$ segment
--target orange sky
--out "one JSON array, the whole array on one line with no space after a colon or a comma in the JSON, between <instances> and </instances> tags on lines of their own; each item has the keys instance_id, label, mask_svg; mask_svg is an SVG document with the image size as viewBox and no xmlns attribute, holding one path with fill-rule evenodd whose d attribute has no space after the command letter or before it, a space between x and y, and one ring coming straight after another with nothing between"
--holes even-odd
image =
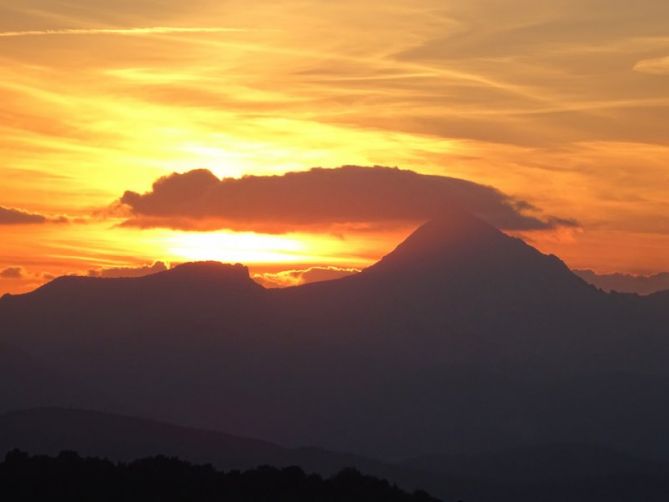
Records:
<instances>
[{"instance_id":1,"label":"orange sky","mask_svg":"<svg viewBox=\"0 0 669 502\"><path fill-rule=\"evenodd\" d=\"M406 225L376 231L341 233L324 227L272 235L225 231L199 232L119 227L121 217L107 210L128 190L145 193L160 176L204 167L220 177L277 174L320 166L383 165L472 180L533 204L544 213L578 221L579 227L522 234L540 249L557 254L573 267L640 273L669 271L669 4L663 0L557 0L548 2L475 0L294 1L142 0L0 1L0 206L46 216L46 223L0 226L0 293L30 289L53 275L199 259L246 262L261 271L328 265L361 268L391 249L409 230Z\"/></svg>"}]
</instances>

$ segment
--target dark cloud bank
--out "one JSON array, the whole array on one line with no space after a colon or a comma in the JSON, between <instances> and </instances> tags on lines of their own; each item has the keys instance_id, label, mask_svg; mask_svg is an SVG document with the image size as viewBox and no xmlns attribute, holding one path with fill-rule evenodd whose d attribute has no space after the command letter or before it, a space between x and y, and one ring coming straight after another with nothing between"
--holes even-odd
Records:
<instances>
[{"instance_id":1,"label":"dark cloud bank","mask_svg":"<svg viewBox=\"0 0 669 502\"><path fill-rule=\"evenodd\" d=\"M151 265L147 265L138 267L123 267L99 269L97 270L93 269L88 271L88 275L91 277L108 278L126 278L141 277L165 271L169 269L165 263L158 261Z\"/></svg>"},{"instance_id":2,"label":"dark cloud bank","mask_svg":"<svg viewBox=\"0 0 669 502\"><path fill-rule=\"evenodd\" d=\"M541 230L564 226L575 226L577 222L551 216L538 216L538 210L525 201L511 197L492 187L450 177L420 174L396 168L346 166L335 169L315 168L305 172L293 172L278 176L247 176L240 179L219 179L208 170L198 170L166 176L155 182L151 191L143 194L127 191L119 201L131 214L125 225L144 227L164 227L194 230L210 230L223 228L272 232L284 232L304 227L346 224L375 226L399 222L420 222L431 219L454 207L471 211L499 228L507 230Z\"/></svg>"},{"instance_id":3,"label":"dark cloud bank","mask_svg":"<svg viewBox=\"0 0 669 502\"><path fill-rule=\"evenodd\" d=\"M51 218L38 214L31 213L16 209L0 207L0 225L21 225L34 224L57 223L65 223L68 221L66 217Z\"/></svg>"},{"instance_id":4,"label":"dark cloud bank","mask_svg":"<svg viewBox=\"0 0 669 502\"><path fill-rule=\"evenodd\" d=\"M14 209L0 207L0 225L38 224L45 223L48 221L46 217L37 214L33 214Z\"/></svg>"},{"instance_id":5,"label":"dark cloud bank","mask_svg":"<svg viewBox=\"0 0 669 502\"><path fill-rule=\"evenodd\" d=\"M0 278L7 279L21 279L24 275L22 267L10 267L0 271Z\"/></svg>"}]
</instances>

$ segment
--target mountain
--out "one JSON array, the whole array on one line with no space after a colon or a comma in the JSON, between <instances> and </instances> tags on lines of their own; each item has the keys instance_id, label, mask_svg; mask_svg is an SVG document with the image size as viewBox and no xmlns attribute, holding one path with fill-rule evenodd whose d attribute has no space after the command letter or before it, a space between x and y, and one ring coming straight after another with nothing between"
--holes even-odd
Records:
<instances>
[{"instance_id":1,"label":"mountain","mask_svg":"<svg viewBox=\"0 0 669 502\"><path fill-rule=\"evenodd\" d=\"M161 454L178 457L200 463L210 463L222 468L251 468L262 463L280 466L291 465L291 451L267 442L241 438L221 433L185 428L154 421L92 411L58 408L38 408L0 414L0 455L16 449L35 454L48 454L53 455L65 450L75 451L85 456L98 456L117 461L127 461Z\"/></svg>"},{"instance_id":2,"label":"mountain","mask_svg":"<svg viewBox=\"0 0 669 502\"><path fill-rule=\"evenodd\" d=\"M57 405L61 406L79 402L86 402L95 407L114 407L115 403L111 402L93 386L81 381L67 371L54 367L32 356L25 351L4 343L0 342L0 393L3 409L18 409L27 407Z\"/></svg>"},{"instance_id":3,"label":"mountain","mask_svg":"<svg viewBox=\"0 0 669 502\"><path fill-rule=\"evenodd\" d=\"M381 261L358 274L336 280L283 289L265 289L253 282L244 266L209 263L189 264L147 277L124 279L64 277L26 295L4 297L0 302L1 341L68 375L69 381L93 387L110 404L93 406L86 394L67 405L158 419L291 445L312 445L385 459L414 457L430 454L477 455L547 444L595 443L643 457L669 459L669 438L663 433L669 416L668 338L669 300L659 294L648 297L604 293L573 274L557 257L545 255L472 216L454 212L423 225Z\"/></svg>"},{"instance_id":4,"label":"mountain","mask_svg":"<svg viewBox=\"0 0 669 502\"><path fill-rule=\"evenodd\" d=\"M408 468L457 477L466 473L469 479L479 480L480 485L463 494L462 500L488 501L565 502L627 502L635 500L662 501L669 497L669 464L647 461L612 449L590 444L554 444L531 448L502 451L490 455L470 456L426 456L405 461L401 465Z\"/></svg>"},{"instance_id":5,"label":"mountain","mask_svg":"<svg viewBox=\"0 0 669 502\"><path fill-rule=\"evenodd\" d=\"M355 467L370 472L387 471L393 469L389 464L349 454L330 452L314 448L286 448L269 442L235 436L216 431L188 428L157 421L107 413L54 407L50 408L39 408L8 412L0 415L0 455L16 449L34 454L54 455L65 450L75 451L84 456L96 456L118 461L127 461L158 455L175 456L195 463L210 464L223 469L248 469L263 465L282 467L298 465L310 471L328 475L334 474L346 467Z\"/></svg>"},{"instance_id":6,"label":"mountain","mask_svg":"<svg viewBox=\"0 0 669 502\"><path fill-rule=\"evenodd\" d=\"M619 475L631 475L661 479L666 479L669 474L669 466L662 463L644 460L622 452L592 444L547 444L536 447L521 449L503 450L490 455L466 456L432 455L409 459L398 463L403 467L420 472L440 473L444 475L465 477L471 479L484 480L488 483L496 483L500 486L516 486L532 484L562 484L580 482L587 479L602 479Z\"/></svg>"},{"instance_id":7,"label":"mountain","mask_svg":"<svg viewBox=\"0 0 669 502\"><path fill-rule=\"evenodd\" d=\"M648 295L662 291L669 290L669 273L662 273L644 276L645 275L633 275L616 273L614 274L598 274L590 270L574 270L574 273L589 283L607 292L615 291L623 293L634 293L642 295Z\"/></svg>"},{"instance_id":8,"label":"mountain","mask_svg":"<svg viewBox=\"0 0 669 502\"><path fill-rule=\"evenodd\" d=\"M528 449L518 449L480 456L432 456L409 459L401 462L384 462L354 455L313 448L286 448L268 442L234 436L220 432L182 427L156 421L98 412L56 408L40 408L0 414L0 456L16 449L35 455L56 455L62 451L74 451L85 457L100 457L120 463L158 455L173 457L198 464L209 464L224 471L250 469L263 465L271 465L277 468L299 466L307 472L329 476L348 468L354 468L365 474L383 478L407 490L426 489L446 501L467 500L483 502L502 500L532 501L541 500L567 500L592 502L636 499L664 501L669 491L669 465L646 461L610 449L584 444L545 445ZM626 480L624 487L614 480Z\"/></svg>"},{"instance_id":9,"label":"mountain","mask_svg":"<svg viewBox=\"0 0 669 502\"><path fill-rule=\"evenodd\" d=\"M268 442L235 436L216 431L188 428L156 421L99 412L60 408L40 408L10 412L0 415L0 456L17 449L35 455L56 455L63 451L74 451L83 456L104 458L117 462L124 462L160 455L177 458L198 464L210 464L219 469L230 470L245 470L267 465L279 468L298 466L310 473L331 476L347 468L355 468L366 474L383 477L411 491L429 486L450 500L464 494L474 493L479 487L465 480L450 478L443 473L424 472L359 456L313 448L287 448Z\"/></svg>"}]
</instances>

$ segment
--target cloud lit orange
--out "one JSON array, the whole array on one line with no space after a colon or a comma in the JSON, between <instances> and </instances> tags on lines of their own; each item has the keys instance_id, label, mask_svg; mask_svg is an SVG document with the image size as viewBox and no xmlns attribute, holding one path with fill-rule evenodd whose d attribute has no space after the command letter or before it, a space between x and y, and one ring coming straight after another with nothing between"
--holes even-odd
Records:
<instances>
[{"instance_id":1,"label":"cloud lit orange","mask_svg":"<svg viewBox=\"0 0 669 502\"><path fill-rule=\"evenodd\" d=\"M382 227L373 232L333 232L331 222L320 220L307 227L283 220L282 236L266 235L268 218L249 219L246 225L211 228L145 228L157 225L122 226L129 218L103 210L128 191L132 202L143 201L155 181L170 174L205 169L218 179L306 172L315 167L393 165L423 175L450 177L493 188L509 201L522 201L540 221L578 222L578 226L556 225L521 235L544 251L557 254L571 266L609 272L651 273L669 270L669 143L665 129L669 118L669 29L669 4L661 0L644 0L638 5L591 0L545 3L517 0L511 2L411 0L356 2L230 2L165 0L159 9L143 0L112 7L98 0L59 2L29 0L0 6L0 234L0 270L21 269L20 277L0 277L0 292L27 290L55 275L211 258L248 262L262 274L315 267L361 268L388 251L411 226ZM135 204L135 223L162 216L138 213ZM317 214L313 205L303 208L305 219ZM368 188L370 200L381 195ZM229 227L246 232L236 236Z\"/></svg>"}]
</instances>

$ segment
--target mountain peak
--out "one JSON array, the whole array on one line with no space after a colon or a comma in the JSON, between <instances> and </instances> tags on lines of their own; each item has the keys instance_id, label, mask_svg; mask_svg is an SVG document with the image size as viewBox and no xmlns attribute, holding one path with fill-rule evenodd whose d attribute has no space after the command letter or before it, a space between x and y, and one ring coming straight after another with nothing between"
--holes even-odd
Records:
<instances>
[{"instance_id":1,"label":"mountain peak","mask_svg":"<svg viewBox=\"0 0 669 502\"><path fill-rule=\"evenodd\" d=\"M543 254L520 239L507 235L474 215L464 212L453 210L423 224L393 251L378 262L364 271L362 275L382 278L399 284L400 278L411 277L410 281L402 284L422 284L439 289L446 283L460 292L469 291L478 296L492 285L506 290L514 295L521 291L534 291L530 296L544 292L549 288L556 294L564 293L567 297L574 296L576 290L589 294L594 290L572 273L564 263L555 256Z\"/></svg>"},{"instance_id":2,"label":"mountain peak","mask_svg":"<svg viewBox=\"0 0 669 502\"><path fill-rule=\"evenodd\" d=\"M516 239L509 237L489 224L469 213L457 211L449 211L425 223L414 231L411 235L378 263L378 267L415 265L438 262L460 258L472 258L472 253L494 252L498 247Z\"/></svg>"}]
</instances>

